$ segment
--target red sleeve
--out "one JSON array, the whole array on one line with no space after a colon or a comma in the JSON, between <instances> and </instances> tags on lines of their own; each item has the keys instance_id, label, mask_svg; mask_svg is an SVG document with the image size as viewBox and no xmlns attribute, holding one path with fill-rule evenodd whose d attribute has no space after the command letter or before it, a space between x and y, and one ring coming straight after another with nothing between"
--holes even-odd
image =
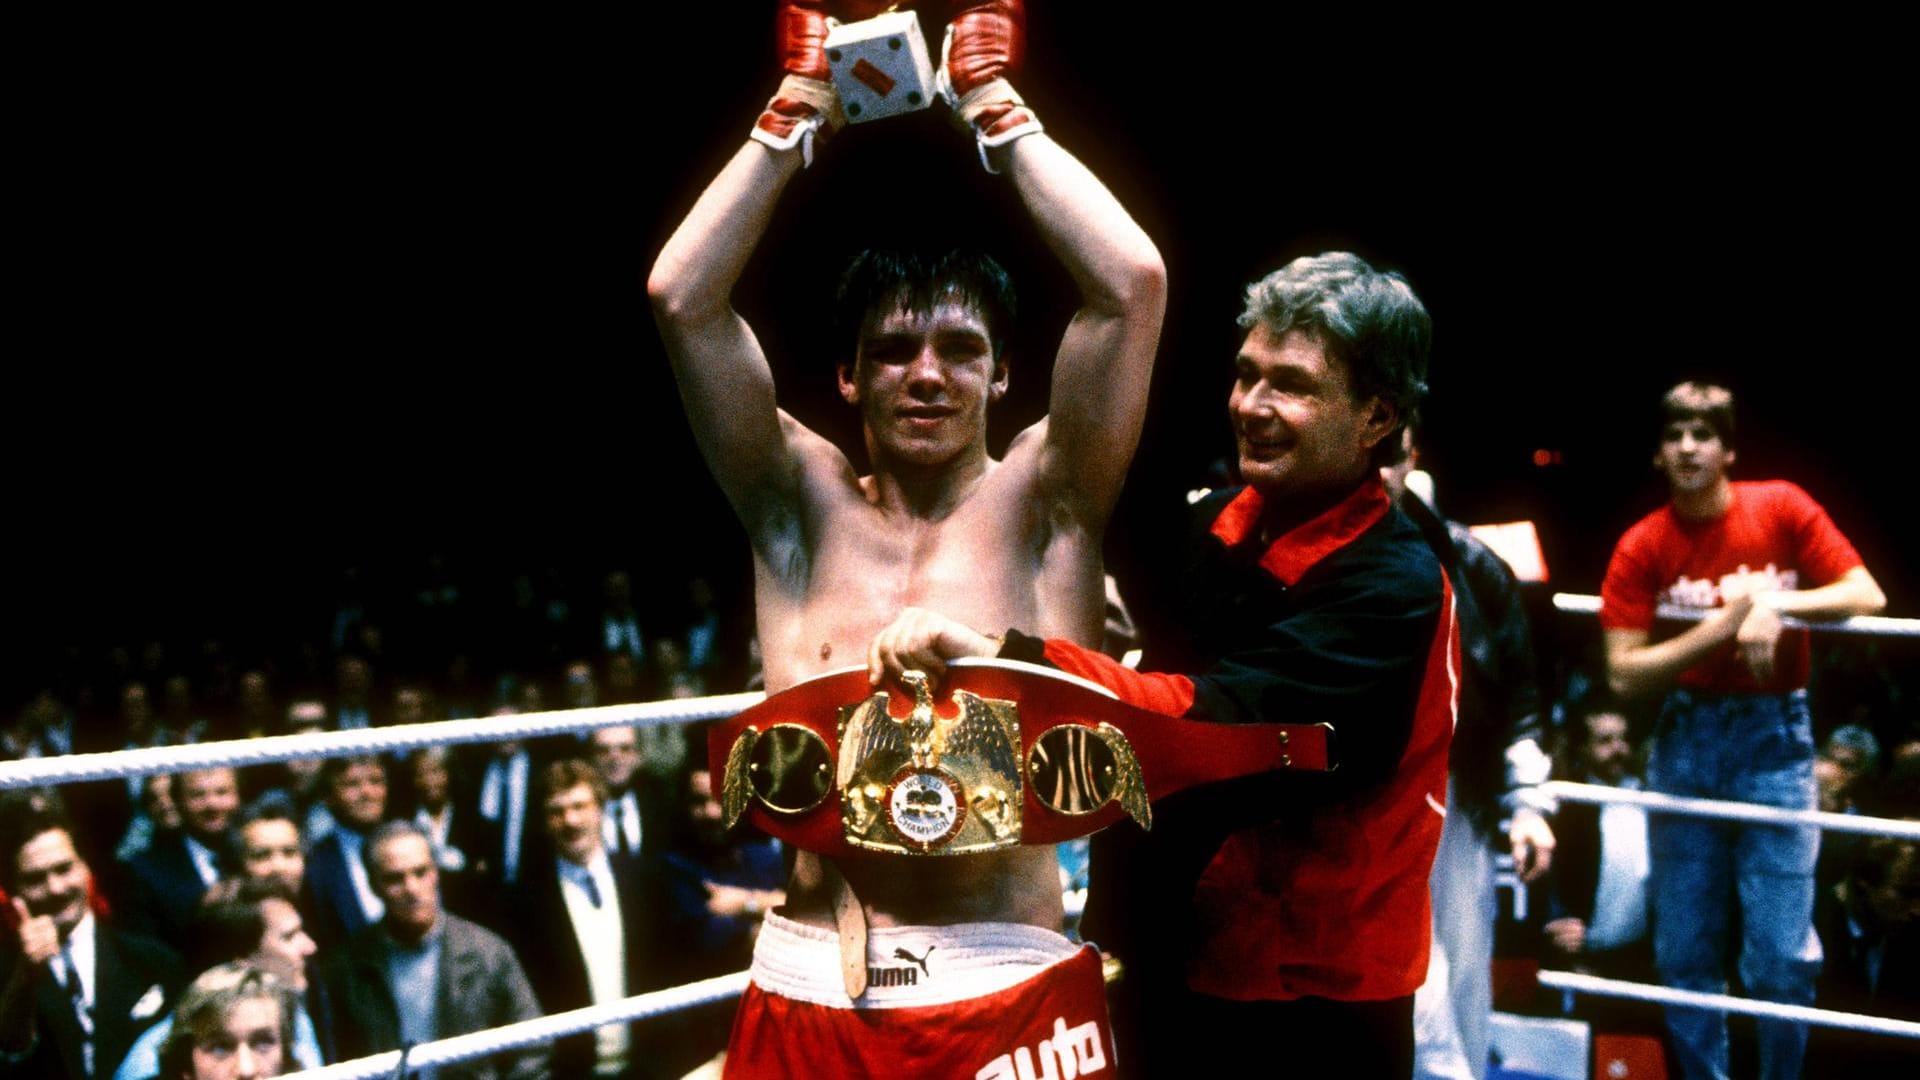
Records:
<instances>
[{"instance_id":1,"label":"red sleeve","mask_svg":"<svg viewBox=\"0 0 1920 1080\"><path fill-rule=\"evenodd\" d=\"M1111 689L1129 704L1169 716L1180 717L1187 713L1194 701L1194 683L1186 676L1135 672L1102 654L1061 639L1046 639L1043 650L1046 661L1065 672L1082 677Z\"/></svg>"},{"instance_id":2,"label":"red sleeve","mask_svg":"<svg viewBox=\"0 0 1920 1080\"><path fill-rule=\"evenodd\" d=\"M1643 521L1628 531L1618 544L1609 563L1601 589L1600 625L1603 629L1652 630L1658 601L1659 584L1655 575L1650 573L1652 532L1647 521Z\"/></svg>"},{"instance_id":3,"label":"red sleeve","mask_svg":"<svg viewBox=\"0 0 1920 1080\"><path fill-rule=\"evenodd\" d=\"M1792 523L1796 559L1803 575L1799 588L1808 589L1830 584L1854 568L1864 565L1856 550L1834 524L1824 509L1802 489L1790 483L1782 482L1777 486L1782 516Z\"/></svg>"}]
</instances>

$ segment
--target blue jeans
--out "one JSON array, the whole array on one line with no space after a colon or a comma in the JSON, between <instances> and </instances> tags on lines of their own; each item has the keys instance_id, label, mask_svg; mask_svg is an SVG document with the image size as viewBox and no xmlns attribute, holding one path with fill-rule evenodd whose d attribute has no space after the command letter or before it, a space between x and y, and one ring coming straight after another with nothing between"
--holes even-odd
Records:
<instances>
[{"instance_id":1,"label":"blue jeans","mask_svg":"<svg viewBox=\"0 0 1920 1080\"><path fill-rule=\"evenodd\" d=\"M1731 928L1740 927L1738 972L1747 997L1810 1006L1822 954L1811 924L1819 833L1813 828L1766 826L1656 813L1649 818L1656 961L1664 982L1673 988L1726 993ZM1788 695L1708 695L1678 689L1666 699L1648 766L1648 788L1657 792L1811 810L1817 805L1812 769L1815 752L1804 690ZM1683 1074L1689 1077L1724 1080L1728 1072L1728 1041L1725 1014L1714 1010L1672 1007L1665 1011ZM1805 1024L1761 1019L1758 1028L1761 1077L1798 1078L1806 1042Z\"/></svg>"}]
</instances>

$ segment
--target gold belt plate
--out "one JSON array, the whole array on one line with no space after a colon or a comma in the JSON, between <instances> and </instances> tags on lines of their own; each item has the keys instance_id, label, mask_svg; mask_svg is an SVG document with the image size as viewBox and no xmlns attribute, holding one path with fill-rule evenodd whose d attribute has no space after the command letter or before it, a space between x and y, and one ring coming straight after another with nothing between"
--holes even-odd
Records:
<instances>
[{"instance_id":1,"label":"gold belt plate","mask_svg":"<svg viewBox=\"0 0 1920 1080\"><path fill-rule=\"evenodd\" d=\"M968 854L1008 849L1020 845L1023 801L1019 712L1015 702L982 697L964 690L953 693L956 715L944 718L936 711L925 674L909 671L902 680L915 694L915 704L905 717L892 717L885 691L839 710L839 757L837 784L841 791L843 836L849 845L866 850L897 854Z\"/></svg>"}]
</instances>

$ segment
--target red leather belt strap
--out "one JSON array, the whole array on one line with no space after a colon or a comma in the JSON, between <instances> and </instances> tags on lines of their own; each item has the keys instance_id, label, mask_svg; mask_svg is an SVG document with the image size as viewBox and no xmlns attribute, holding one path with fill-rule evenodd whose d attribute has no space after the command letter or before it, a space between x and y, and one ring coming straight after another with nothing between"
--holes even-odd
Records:
<instances>
[{"instance_id":1,"label":"red leather belt strap","mask_svg":"<svg viewBox=\"0 0 1920 1080\"><path fill-rule=\"evenodd\" d=\"M985 698L1016 702L1018 707L1023 801L1021 844L1050 844L1090 834L1127 816L1118 797L1088 814L1065 814L1036 799L1028 769L1034 741L1057 725L1110 726L1123 734L1135 760L1149 802L1193 786L1278 770L1327 771L1335 767L1331 724L1218 724L1160 715L1123 703L1081 679L1043 667L1011 661L982 659L955 662L937 690L936 713L953 716L952 691L966 690ZM716 790L720 787L734 742L750 727L762 733L776 725L800 725L820 736L838 767L840 708L860 703L876 692L868 683L865 669L848 669L796 684L709 731L709 757ZM839 857L869 854L846 843L842 825L842 792L835 785L813 809L797 813L776 812L754 797L745 816L759 829L799 848ZM914 705L912 694L890 686L890 715L905 717Z\"/></svg>"}]
</instances>

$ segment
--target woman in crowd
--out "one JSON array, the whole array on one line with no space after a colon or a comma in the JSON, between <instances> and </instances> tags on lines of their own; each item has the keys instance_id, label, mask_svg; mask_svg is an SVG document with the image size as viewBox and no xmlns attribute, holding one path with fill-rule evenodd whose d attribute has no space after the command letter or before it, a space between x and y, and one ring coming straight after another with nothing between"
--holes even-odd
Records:
<instances>
[{"instance_id":1,"label":"woman in crowd","mask_svg":"<svg viewBox=\"0 0 1920 1080\"><path fill-rule=\"evenodd\" d=\"M250 964L228 963L208 970L191 984L174 1012L172 1029L161 1052L161 1076L170 1080L258 1080L283 1074L291 1065L293 994L283 981Z\"/></svg>"}]
</instances>

